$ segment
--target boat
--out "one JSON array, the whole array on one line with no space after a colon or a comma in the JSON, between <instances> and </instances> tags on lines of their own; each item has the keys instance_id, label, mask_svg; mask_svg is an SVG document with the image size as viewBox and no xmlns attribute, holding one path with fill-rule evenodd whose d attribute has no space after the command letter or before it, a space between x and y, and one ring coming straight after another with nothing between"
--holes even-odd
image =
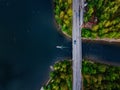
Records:
<instances>
[{"instance_id":1,"label":"boat","mask_svg":"<svg viewBox=\"0 0 120 90\"><path fill-rule=\"evenodd\" d=\"M67 48L68 47L60 46L56 46L56 48L63 49L63 48Z\"/></svg>"}]
</instances>

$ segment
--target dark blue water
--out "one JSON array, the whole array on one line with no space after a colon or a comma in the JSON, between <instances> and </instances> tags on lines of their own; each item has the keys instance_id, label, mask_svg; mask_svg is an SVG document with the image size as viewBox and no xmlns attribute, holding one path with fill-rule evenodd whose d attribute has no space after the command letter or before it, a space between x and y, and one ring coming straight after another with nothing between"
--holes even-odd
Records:
<instances>
[{"instance_id":1,"label":"dark blue water","mask_svg":"<svg viewBox=\"0 0 120 90\"><path fill-rule=\"evenodd\" d=\"M64 58L69 57L71 58L71 42L58 33L53 21L53 17L52 0L0 0L0 90L39 90L40 88L43 84L48 78L49 68L49 66L54 64L55 61L60 60ZM83 43L83 57L92 59L115 63L120 63L119 52L120 54L120 47L119 45L98 43L88 42L87 43ZM67 49L58 49L57 50L56 45L62 45L68 47Z\"/></svg>"},{"instance_id":2,"label":"dark blue water","mask_svg":"<svg viewBox=\"0 0 120 90\"><path fill-rule=\"evenodd\" d=\"M65 50L56 49L56 45L60 45L69 46L71 45L70 42L57 32L56 28L53 22L52 4L52 0L0 0L0 90L39 90L40 88L43 84L48 78L49 66L53 64L56 61L65 57L67 57L71 56L71 49L63 49Z\"/></svg>"},{"instance_id":3,"label":"dark blue water","mask_svg":"<svg viewBox=\"0 0 120 90\"><path fill-rule=\"evenodd\" d=\"M89 42L85 43L84 41L83 46L83 57L91 60L95 60L95 61L104 63L109 64L120 66L120 43L110 43L96 42Z\"/></svg>"}]
</instances>

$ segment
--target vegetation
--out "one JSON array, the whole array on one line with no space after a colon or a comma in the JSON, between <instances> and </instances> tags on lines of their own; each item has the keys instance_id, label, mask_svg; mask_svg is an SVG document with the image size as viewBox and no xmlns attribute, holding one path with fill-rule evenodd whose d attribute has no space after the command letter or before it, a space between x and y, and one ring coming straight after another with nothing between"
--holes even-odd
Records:
<instances>
[{"instance_id":1,"label":"vegetation","mask_svg":"<svg viewBox=\"0 0 120 90\"><path fill-rule=\"evenodd\" d=\"M83 89L86 90L120 90L120 67L119 67L108 65L98 63L94 63L90 61L85 60L82 62L83 68L82 68L83 84ZM50 74L50 82L46 85L44 85L44 90L72 90L72 66L71 68L72 64L71 61L69 61L65 60L55 64L53 67L54 67L54 71L51 71Z\"/></svg>"},{"instance_id":2,"label":"vegetation","mask_svg":"<svg viewBox=\"0 0 120 90\"><path fill-rule=\"evenodd\" d=\"M86 0L87 4L87 6L85 8L84 18L84 22L82 32L82 37L89 38L113 38L117 39L120 38L120 7L120 0ZM71 36L72 34L72 0L54 0L54 8L55 18L57 22L60 26L63 32L66 33Z\"/></svg>"},{"instance_id":3,"label":"vegetation","mask_svg":"<svg viewBox=\"0 0 120 90\"><path fill-rule=\"evenodd\" d=\"M72 90L72 80L71 82L72 78L71 80L72 76L72 68L71 67L72 63L66 60L65 61L57 63L53 66L54 70L55 71L51 71L50 74L50 80L49 84L44 86L44 90Z\"/></svg>"},{"instance_id":4,"label":"vegetation","mask_svg":"<svg viewBox=\"0 0 120 90\"><path fill-rule=\"evenodd\" d=\"M54 0L54 10L56 22L59 24L63 32L66 33L71 36L72 34L72 0Z\"/></svg>"}]
</instances>

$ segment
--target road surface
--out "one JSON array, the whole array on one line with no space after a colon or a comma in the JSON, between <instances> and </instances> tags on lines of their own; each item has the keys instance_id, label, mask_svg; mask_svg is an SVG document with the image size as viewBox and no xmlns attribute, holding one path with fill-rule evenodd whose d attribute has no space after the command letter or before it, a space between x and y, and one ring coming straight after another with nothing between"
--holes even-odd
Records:
<instances>
[{"instance_id":1,"label":"road surface","mask_svg":"<svg viewBox=\"0 0 120 90\"><path fill-rule=\"evenodd\" d=\"M72 90L82 90L82 76L81 72L82 66L82 48L81 33L81 29L83 22L83 13L84 1L82 0L73 0L73 26L72 30L73 28L72 33L72 56L73 64L72 69L73 67L73 85L72 89L73 88Z\"/></svg>"}]
</instances>

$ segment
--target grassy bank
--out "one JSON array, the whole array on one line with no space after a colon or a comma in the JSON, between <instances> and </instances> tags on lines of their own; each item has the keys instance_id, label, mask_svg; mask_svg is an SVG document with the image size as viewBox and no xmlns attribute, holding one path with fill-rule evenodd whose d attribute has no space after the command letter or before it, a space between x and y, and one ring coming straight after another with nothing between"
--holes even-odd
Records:
<instances>
[{"instance_id":1,"label":"grassy bank","mask_svg":"<svg viewBox=\"0 0 120 90\"><path fill-rule=\"evenodd\" d=\"M83 89L86 90L120 90L120 67L113 66L104 64L96 63L86 60L85 59L82 63L82 68L83 66L82 70L83 82ZM53 66L54 69L55 70L50 72L50 82L46 85L44 85L44 90L72 90L72 62L67 60L65 60L57 63Z\"/></svg>"},{"instance_id":2,"label":"grassy bank","mask_svg":"<svg viewBox=\"0 0 120 90\"><path fill-rule=\"evenodd\" d=\"M82 32L82 37L87 38L99 38L120 39L120 7L120 0L86 0L87 4L88 4L85 8L84 18L84 22ZM72 35L72 0L53 0L54 2L54 11L55 17L57 24L59 24L61 28L62 32L63 32L70 36Z\"/></svg>"}]
</instances>

